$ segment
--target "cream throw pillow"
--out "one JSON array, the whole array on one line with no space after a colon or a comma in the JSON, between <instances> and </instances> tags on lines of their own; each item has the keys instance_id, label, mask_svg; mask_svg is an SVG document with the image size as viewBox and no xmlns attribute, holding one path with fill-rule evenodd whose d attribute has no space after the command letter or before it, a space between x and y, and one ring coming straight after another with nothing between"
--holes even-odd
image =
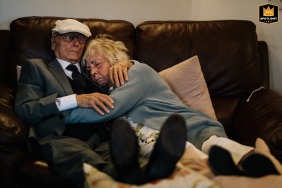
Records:
<instances>
[{"instance_id":1,"label":"cream throw pillow","mask_svg":"<svg viewBox=\"0 0 282 188\"><path fill-rule=\"evenodd\" d=\"M174 93L189 107L202 112L214 119L217 119L215 113L210 97L209 91L203 75L199 61L198 56L194 56L174 66L164 70L160 72L160 74L168 84L171 88Z\"/></svg>"}]
</instances>

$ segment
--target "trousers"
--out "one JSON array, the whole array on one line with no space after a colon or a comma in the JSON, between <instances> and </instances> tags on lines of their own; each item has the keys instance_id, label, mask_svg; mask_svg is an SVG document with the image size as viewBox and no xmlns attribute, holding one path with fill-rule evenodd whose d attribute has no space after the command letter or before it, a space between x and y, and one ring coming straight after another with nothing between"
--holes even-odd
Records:
<instances>
[{"instance_id":1,"label":"trousers","mask_svg":"<svg viewBox=\"0 0 282 188\"><path fill-rule=\"evenodd\" d=\"M115 179L117 178L116 172L111 160L109 149L109 143L108 141L97 144L97 139L99 139L97 134L93 134L87 141L83 141L77 138L63 136L57 139L52 140L46 144L42 146L41 150L41 154L44 159L54 168L57 173L70 180L80 188L84 188L84 181L83 162L91 165Z\"/></svg>"}]
</instances>

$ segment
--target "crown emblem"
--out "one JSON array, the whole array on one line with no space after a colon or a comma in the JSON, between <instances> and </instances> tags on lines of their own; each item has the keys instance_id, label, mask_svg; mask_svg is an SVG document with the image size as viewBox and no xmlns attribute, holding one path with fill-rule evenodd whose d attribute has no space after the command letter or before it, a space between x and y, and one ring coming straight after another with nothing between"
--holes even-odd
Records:
<instances>
[{"instance_id":1,"label":"crown emblem","mask_svg":"<svg viewBox=\"0 0 282 188\"><path fill-rule=\"evenodd\" d=\"M270 17L270 16L274 16L274 8L270 8L269 5L267 8L263 8L263 16Z\"/></svg>"}]
</instances>

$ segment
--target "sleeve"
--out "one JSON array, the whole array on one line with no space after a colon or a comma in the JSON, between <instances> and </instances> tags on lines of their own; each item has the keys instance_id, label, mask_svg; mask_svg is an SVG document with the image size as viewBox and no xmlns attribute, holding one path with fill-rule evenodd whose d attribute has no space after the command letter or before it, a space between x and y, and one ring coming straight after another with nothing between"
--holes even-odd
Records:
<instances>
[{"instance_id":1,"label":"sleeve","mask_svg":"<svg viewBox=\"0 0 282 188\"><path fill-rule=\"evenodd\" d=\"M112 119L117 118L126 113L137 106L143 103L146 98L147 94L147 87L145 82L143 81L144 79L141 74L139 74L137 70L130 69L128 73L129 73L129 81L124 85L120 87L115 89L110 95L115 102L115 106L113 110L109 113L104 115L100 115L91 108L76 108L70 113L66 119L67 123L94 123L108 121Z\"/></svg>"},{"instance_id":2,"label":"sleeve","mask_svg":"<svg viewBox=\"0 0 282 188\"><path fill-rule=\"evenodd\" d=\"M46 87L44 80L44 75L42 75L43 71L40 71L40 68L32 61L26 61L22 67L20 76L17 87L15 102L15 110L19 117L26 122L31 125L36 124L44 119L59 113L58 109L55 102L58 93L51 93L46 96ZM45 64L43 61L39 63Z\"/></svg>"}]
</instances>

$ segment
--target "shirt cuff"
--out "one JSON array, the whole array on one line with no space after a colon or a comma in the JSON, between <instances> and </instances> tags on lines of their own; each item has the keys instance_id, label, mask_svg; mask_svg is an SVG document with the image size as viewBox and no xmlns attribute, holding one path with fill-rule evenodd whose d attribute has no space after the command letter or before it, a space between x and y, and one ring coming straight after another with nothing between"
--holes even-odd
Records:
<instances>
[{"instance_id":1,"label":"shirt cuff","mask_svg":"<svg viewBox=\"0 0 282 188\"><path fill-rule=\"evenodd\" d=\"M72 109L77 107L76 94L71 94L73 95L70 95L62 97L56 99L55 102L60 112L66 110Z\"/></svg>"}]
</instances>

